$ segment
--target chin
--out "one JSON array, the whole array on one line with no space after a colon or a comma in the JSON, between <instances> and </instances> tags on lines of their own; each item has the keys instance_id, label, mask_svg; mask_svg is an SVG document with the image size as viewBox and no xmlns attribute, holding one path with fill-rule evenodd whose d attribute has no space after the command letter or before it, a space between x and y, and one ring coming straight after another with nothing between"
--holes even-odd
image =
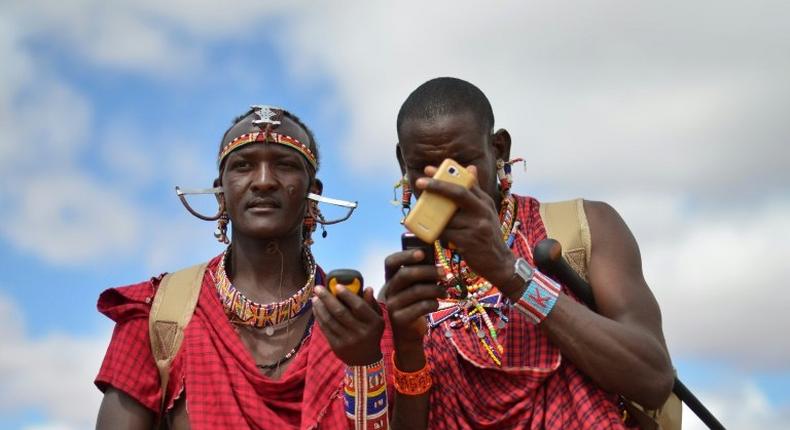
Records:
<instances>
[{"instance_id":1,"label":"chin","mask_svg":"<svg viewBox=\"0 0 790 430\"><path fill-rule=\"evenodd\" d=\"M273 223L267 222L265 223L253 223L252 225L236 226L234 232L241 236L261 240L285 239L292 236L299 239L301 231L298 227L296 228L292 225L282 225L285 223Z\"/></svg>"}]
</instances>

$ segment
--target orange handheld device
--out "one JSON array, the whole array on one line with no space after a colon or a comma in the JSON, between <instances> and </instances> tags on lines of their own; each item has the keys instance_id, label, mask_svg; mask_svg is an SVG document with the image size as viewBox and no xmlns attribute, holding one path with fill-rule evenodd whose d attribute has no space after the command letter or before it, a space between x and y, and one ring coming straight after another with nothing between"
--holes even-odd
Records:
<instances>
[{"instance_id":1,"label":"orange handheld device","mask_svg":"<svg viewBox=\"0 0 790 430\"><path fill-rule=\"evenodd\" d=\"M456 204L447 198L425 190L417 201L415 206L409 213L403 223L406 227L425 243L433 243L439 236L457 209ZM432 179L445 181L460 185L469 189L474 182L474 176L452 159L444 159Z\"/></svg>"},{"instance_id":2,"label":"orange handheld device","mask_svg":"<svg viewBox=\"0 0 790 430\"><path fill-rule=\"evenodd\" d=\"M342 284L353 293L361 296L363 291L364 283L361 273L355 270L349 269L337 269L331 271L327 276L327 287L332 294L336 296L337 294L337 285Z\"/></svg>"}]
</instances>

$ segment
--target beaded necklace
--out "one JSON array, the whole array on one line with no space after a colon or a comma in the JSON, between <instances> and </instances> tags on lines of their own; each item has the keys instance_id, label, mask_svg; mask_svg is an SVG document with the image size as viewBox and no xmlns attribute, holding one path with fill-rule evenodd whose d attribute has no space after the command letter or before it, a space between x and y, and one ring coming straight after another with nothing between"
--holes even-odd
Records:
<instances>
[{"instance_id":1,"label":"beaded necklace","mask_svg":"<svg viewBox=\"0 0 790 430\"><path fill-rule=\"evenodd\" d=\"M281 358L275 362L268 364L256 364L256 367L264 371L269 371L272 369L276 369L295 355L296 353L307 340L310 336L312 331L314 320L313 316L311 316L308 322L304 332L299 342L286 354Z\"/></svg>"},{"instance_id":2,"label":"beaded necklace","mask_svg":"<svg viewBox=\"0 0 790 430\"><path fill-rule=\"evenodd\" d=\"M433 329L447 320L449 328L456 329L462 327L475 333L494 363L500 367L504 348L498 340L498 329L504 328L509 318L502 312L503 304L503 296L489 281L474 272L458 254L441 246L438 240L434 244L437 265L444 271L439 283L447 289L450 298L440 300L439 310L429 316L429 323ZM502 240L511 248L521 223L515 219L516 199L509 194L503 198L499 216L501 223ZM487 308L493 310L499 317L496 327L488 314ZM446 330L444 336L451 337L453 332Z\"/></svg>"},{"instance_id":3,"label":"beaded necklace","mask_svg":"<svg viewBox=\"0 0 790 430\"><path fill-rule=\"evenodd\" d=\"M315 281L316 266L309 248L305 247L303 257L305 270L308 275L308 279L305 286L288 298L279 302L264 304L254 302L233 286L226 273L225 267L226 261L230 254L230 245L225 252L217 267L215 275L217 292L226 314L233 324L245 325L257 328L263 328L266 334L272 336L276 330L286 326L293 319L301 315L310 307Z\"/></svg>"}]
</instances>

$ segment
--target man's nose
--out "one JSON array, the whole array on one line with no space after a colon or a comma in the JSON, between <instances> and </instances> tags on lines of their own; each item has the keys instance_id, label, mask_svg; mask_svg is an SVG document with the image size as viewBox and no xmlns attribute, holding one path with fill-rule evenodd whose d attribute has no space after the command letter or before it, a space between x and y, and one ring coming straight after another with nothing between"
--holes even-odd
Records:
<instances>
[{"instance_id":1,"label":"man's nose","mask_svg":"<svg viewBox=\"0 0 790 430\"><path fill-rule=\"evenodd\" d=\"M279 183L274 170L267 162L262 162L258 164L254 174L252 185L253 189L260 190L266 190L278 188Z\"/></svg>"}]
</instances>

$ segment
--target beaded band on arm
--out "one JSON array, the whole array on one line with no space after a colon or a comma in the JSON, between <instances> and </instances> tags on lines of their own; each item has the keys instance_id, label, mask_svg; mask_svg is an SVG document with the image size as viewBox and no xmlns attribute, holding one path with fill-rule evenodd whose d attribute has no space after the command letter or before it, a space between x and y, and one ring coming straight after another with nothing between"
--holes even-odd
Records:
<instances>
[{"instance_id":1,"label":"beaded band on arm","mask_svg":"<svg viewBox=\"0 0 790 430\"><path fill-rule=\"evenodd\" d=\"M349 423L349 429L358 430L380 430L389 428L388 406L386 386L386 378L383 358L377 362L366 366L350 366L346 367L344 397L346 416Z\"/></svg>"},{"instance_id":2,"label":"beaded band on arm","mask_svg":"<svg viewBox=\"0 0 790 430\"><path fill-rule=\"evenodd\" d=\"M532 278L527 284L525 291L514 305L516 309L527 315L533 324L538 324L545 320L557 302L561 287L557 282L535 269L534 268Z\"/></svg>"},{"instance_id":3,"label":"beaded band on arm","mask_svg":"<svg viewBox=\"0 0 790 430\"><path fill-rule=\"evenodd\" d=\"M392 358L393 380L396 391L401 394L413 396L417 396L425 394L429 391L432 386L432 379L427 361L423 368L414 372L405 372L398 369L395 363L395 354L393 353Z\"/></svg>"}]
</instances>

